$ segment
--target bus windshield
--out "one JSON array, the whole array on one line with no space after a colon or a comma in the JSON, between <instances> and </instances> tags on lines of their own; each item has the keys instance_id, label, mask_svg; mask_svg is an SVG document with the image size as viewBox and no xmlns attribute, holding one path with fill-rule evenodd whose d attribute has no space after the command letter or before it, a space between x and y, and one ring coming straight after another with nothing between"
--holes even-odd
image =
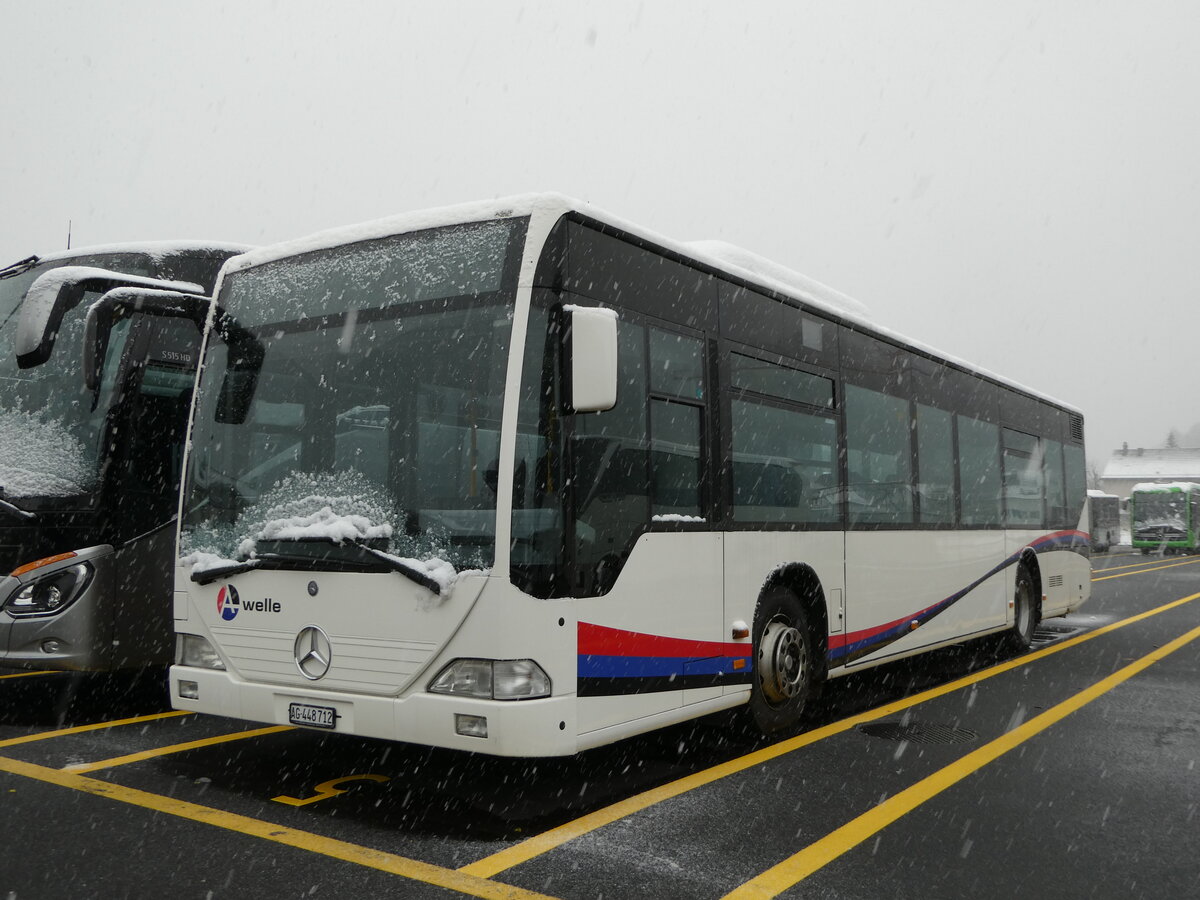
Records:
<instances>
[{"instance_id":1,"label":"bus windshield","mask_svg":"<svg viewBox=\"0 0 1200 900\"><path fill-rule=\"evenodd\" d=\"M490 565L495 523L499 431L523 219L442 228L325 249L266 263L227 275L218 304L239 333L256 345L254 372L247 383L239 343L210 336L199 389L185 500L180 551L200 567L211 557L223 562L270 558L308 567L371 565L369 550L424 560L435 556L460 569ZM241 413L231 413L229 397L240 395Z\"/></svg>"},{"instance_id":2,"label":"bus windshield","mask_svg":"<svg viewBox=\"0 0 1200 900\"><path fill-rule=\"evenodd\" d=\"M1134 506L1135 526L1162 524L1184 527L1186 519L1186 496L1179 492L1163 492L1159 493L1138 493L1135 498Z\"/></svg>"},{"instance_id":3,"label":"bus windshield","mask_svg":"<svg viewBox=\"0 0 1200 900\"><path fill-rule=\"evenodd\" d=\"M0 279L0 485L6 497L62 502L64 498L86 501L98 484L106 406L102 402L92 411L90 395L84 386L79 367L79 355L88 305L96 297L91 295L64 316L54 352L44 364L28 370L19 370L13 345L27 288L43 273L65 265L89 266L145 276L155 275L150 257L134 253L108 253L55 258ZM114 357L120 354L123 331L115 332L108 352Z\"/></svg>"}]
</instances>

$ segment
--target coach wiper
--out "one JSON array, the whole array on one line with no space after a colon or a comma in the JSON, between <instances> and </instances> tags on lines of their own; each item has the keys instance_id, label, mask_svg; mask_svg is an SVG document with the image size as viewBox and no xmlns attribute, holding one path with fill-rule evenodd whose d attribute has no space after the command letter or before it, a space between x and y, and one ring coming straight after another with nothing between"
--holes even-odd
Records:
<instances>
[{"instance_id":1,"label":"coach wiper","mask_svg":"<svg viewBox=\"0 0 1200 900\"><path fill-rule=\"evenodd\" d=\"M0 269L0 280L6 279L20 274L34 267L40 262L40 258L36 255L32 255L24 259L18 261Z\"/></svg>"},{"instance_id":2,"label":"coach wiper","mask_svg":"<svg viewBox=\"0 0 1200 900\"><path fill-rule=\"evenodd\" d=\"M36 514L23 509L5 499L4 498L4 488L0 486L0 513L5 513L9 515L25 521L30 521L36 519Z\"/></svg>"}]
</instances>

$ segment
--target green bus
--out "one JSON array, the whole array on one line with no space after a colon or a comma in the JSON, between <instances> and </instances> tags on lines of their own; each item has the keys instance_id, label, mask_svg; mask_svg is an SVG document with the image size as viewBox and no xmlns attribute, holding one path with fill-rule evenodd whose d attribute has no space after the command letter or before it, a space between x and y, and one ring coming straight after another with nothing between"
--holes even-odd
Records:
<instances>
[{"instance_id":1,"label":"green bus","mask_svg":"<svg viewBox=\"0 0 1200 900\"><path fill-rule=\"evenodd\" d=\"M1141 549L1144 555L1158 549L1167 554L1179 552L1196 552L1200 539L1200 485L1189 482L1143 483L1135 486L1129 500L1132 547Z\"/></svg>"}]
</instances>

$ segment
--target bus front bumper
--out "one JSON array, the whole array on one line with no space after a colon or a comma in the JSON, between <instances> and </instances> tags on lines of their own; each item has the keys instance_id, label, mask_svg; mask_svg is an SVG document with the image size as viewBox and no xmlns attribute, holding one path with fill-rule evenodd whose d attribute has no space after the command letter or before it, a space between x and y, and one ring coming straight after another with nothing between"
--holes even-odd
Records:
<instances>
[{"instance_id":1,"label":"bus front bumper","mask_svg":"<svg viewBox=\"0 0 1200 900\"><path fill-rule=\"evenodd\" d=\"M225 671L176 665L169 670L171 701L176 709L240 718L251 721L305 727L314 730L375 738L510 757L564 756L578 751L574 695L516 701L483 700L419 692L399 697L373 696L246 682ZM299 719L325 716L332 721L332 728L304 725Z\"/></svg>"}]
</instances>

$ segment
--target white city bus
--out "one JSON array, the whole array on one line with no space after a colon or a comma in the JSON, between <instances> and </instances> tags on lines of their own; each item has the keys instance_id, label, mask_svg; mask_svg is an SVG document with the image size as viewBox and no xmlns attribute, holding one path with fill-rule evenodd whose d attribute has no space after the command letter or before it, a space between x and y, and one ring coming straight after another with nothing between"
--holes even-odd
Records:
<instances>
[{"instance_id":1,"label":"white city bus","mask_svg":"<svg viewBox=\"0 0 1200 900\"><path fill-rule=\"evenodd\" d=\"M174 705L183 709L508 756L563 755L741 704L767 732L795 725L820 681L986 634L1013 648L1028 647L1037 620L1073 611L1090 595L1082 419L1077 411L873 327L848 301L826 288L715 247L676 243L560 196L538 195L405 216L251 252L226 264L210 320L186 466L175 596L177 663L169 674Z\"/></svg>"}]
</instances>

